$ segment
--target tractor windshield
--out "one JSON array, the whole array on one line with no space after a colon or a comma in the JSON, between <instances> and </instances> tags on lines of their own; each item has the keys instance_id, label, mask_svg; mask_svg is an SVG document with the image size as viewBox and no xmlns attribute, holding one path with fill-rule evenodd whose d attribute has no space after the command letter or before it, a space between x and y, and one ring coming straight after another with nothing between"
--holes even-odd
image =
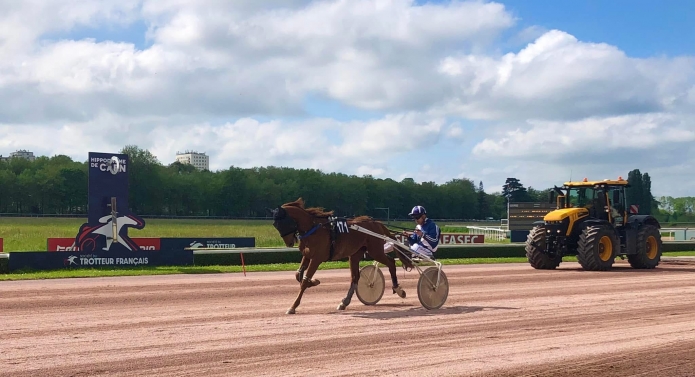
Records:
<instances>
[{"instance_id":1,"label":"tractor windshield","mask_svg":"<svg viewBox=\"0 0 695 377\"><path fill-rule=\"evenodd\" d=\"M569 189L569 202L567 207L577 207L591 208L597 204L596 192L593 188L579 187L574 187Z\"/></svg>"}]
</instances>

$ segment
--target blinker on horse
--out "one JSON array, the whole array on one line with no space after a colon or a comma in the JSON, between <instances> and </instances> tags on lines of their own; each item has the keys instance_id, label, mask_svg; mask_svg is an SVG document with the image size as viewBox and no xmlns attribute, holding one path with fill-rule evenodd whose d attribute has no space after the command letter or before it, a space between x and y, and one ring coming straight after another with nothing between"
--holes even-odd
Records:
<instances>
[{"instance_id":1,"label":"blinker on horse","mask_svg":"<svg viewBox=\"0 0 695 377\"><path fill-rule=\"evenodd\" d=\"M288 309L287 314L294 314L306 289L319 284L318 280L311 279L321 263L330 260L350 259L351 284L347 294L338 307L339 310L344 310L350 303L360 277L359 264L365 251L375 260L387 266L391 275L393 286L393 292L404 298L406 294L399 285L397 279L395 262L384 253L384 240L355 231L349 231L349 225L356 224L373 232L393 238L391 232L381 223L366 216L362 216L349 219L333 217L333 212L327 212L317 207L304 209L304 201L300 198L296 201L284 204L270 211L273 215L273 225L279 233L287 247L294 247L295 242L299 241L299 250L303 255L301 266L296 275L297 279L300 283L300 291L292 307ZM412 268L411 262L397 253L399 258L406 268ZM330 226L337 223L342 226L336 227ZM305 268L307 274L302 278ZM341 231L335 230L340 227Z\"/></svg>"}]
</instances>

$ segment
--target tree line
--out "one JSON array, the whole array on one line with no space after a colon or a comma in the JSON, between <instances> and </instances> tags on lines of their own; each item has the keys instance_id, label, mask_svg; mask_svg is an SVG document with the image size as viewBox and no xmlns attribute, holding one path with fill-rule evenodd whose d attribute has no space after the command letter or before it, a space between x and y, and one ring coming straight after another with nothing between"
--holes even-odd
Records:
<instances>
[{"instance_id":1,"label":"tree line","mask_svg":"<svg viewBox=\"0 0 695 377\"><path fill-rule=\"evenodd\" d=\"M547 190L537 190L531 187L525 188L517 179L509 178L498 192L486 193L482 182L476 183L469 179L453 179L443 184L428 182L417 183L411 177L399 181L338 173L325 173L318 170L281 167L230 168L217 171L199 171L192 166L175 162L165 166L151 153L136 146L127 146L119 152L129 155L129 202L131 211L142 216L199 216L241 218L266 217L265 210L302 197L308 206L323 207L341 216L368 215L378 218L404 219L414 204L426 206L431 217L439 219L505 219L508 198L514 202L547 201ZM51 157L40 156L33 161L15 158L0 162L0 213L78 215L87 213L88 162L73 161L69 156L58 155ZM687 207L671 206L678 209Z\"/></svg>"}]
</instances>

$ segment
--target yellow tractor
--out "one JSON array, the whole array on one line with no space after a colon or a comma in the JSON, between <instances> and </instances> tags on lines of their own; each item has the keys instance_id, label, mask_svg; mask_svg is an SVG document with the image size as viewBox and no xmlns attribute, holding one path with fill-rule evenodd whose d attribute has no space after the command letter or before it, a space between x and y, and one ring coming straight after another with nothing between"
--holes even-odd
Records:
<instances>
[{"instance_id":1,"label":"yellow tractor","mask_svg":"<svg viewBox=\"0 0 695 377\"><path fill-rule=\"evenodd\" d=\"M626 257L633 268L642 269L653 269L659 264L662 252L662 243L659 223L653 216L629 214L624 190L630 184L621 177L616 180L590 181L586 179L580 182L565 182L561 188L556 186L549 192L549 201L557 203L557 208L545 215L543 221L536 222L527 239L525 248L528 261L535 269L554 269L560 265L563 255L576 255L583 269L593 271L610 271L617 256Z\"/></svg>"}]
</instances>

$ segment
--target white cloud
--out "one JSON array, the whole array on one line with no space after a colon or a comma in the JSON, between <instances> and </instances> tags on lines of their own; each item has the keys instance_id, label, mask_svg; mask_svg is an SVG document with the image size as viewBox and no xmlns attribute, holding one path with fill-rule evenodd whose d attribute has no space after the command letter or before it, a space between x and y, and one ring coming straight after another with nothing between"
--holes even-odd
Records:
<instances>
[{"instance_id":1,"label":"white cloud","mask_svg":"<svg viewBox=\"0 0 695 377\"><path fill-rule=\"evenodd\" d=\"M668 114L639 114L605 118L589 118L578 121L567 122L545 121L528 121L530 128L525 130L518 129L507 131L498 139L486 138L473 148L473 153L482 157L561 157L578 153L593 153L602 155L606 152L618 149L629 150L650 150L680 143L692 143L695 139L695 129L692 124L679 116Z\"/></svg>"},{"instance_id":2,"label":"white cloud","mask_svg":"<svg viewBox=\"0 0 695 377\"><path fill-rule=\"evenodd\" d=\"M486 180L501 181L511 175L538 189L561 184L573 176L575 180L586 177L590 179L600 179L626 177L629 170L638 169L651 175L653 183L653 194L660 195L669 192L673 195L688 195L695 181L687 176L685 167L695 167L695 127L695 117L678 114L664 114L657 113L628 115L606 118L591 118L569 122L531 121L522 128L511 129L500 134L480 141L472 150L477 161L483 161L494 166L506 166L506 168L490 168L481 170Z\"/></svg>"},{"instance_id":3,"label":"white cloud","mask_svg":"<svg viewBox=\"0 0 695 377\"><path fill-rule=\"evenodd\" d=\"M691 146L695 131L695 61L693 57L633 58L616 46L581 41L566 32L535 26L509 33L516 20L501 4L481 1L416 4L414 0L265 0L123 0L119 1L71 0L42 1L32 0L0 3L0 140L3 149L33 149L40 154L63 153L86 159L86 150L116 150L129 143L150 149L164 163L173 161L175 150L196 149L209 153L212 167L276 165L319 168L323 170L444 182L464 173L490 187L499 187L507 176L518 175L536 188L566 178L568 169L615 176L637 167L656 170L655 187L676 187L684 170L669 170L676 160L686 167L695 165ZM136 22L147 25L148 48L140 49L130 42L58 39L74 30L125 27ZM351 110L370 110L370 118L346 119L343 113L329 119L305 117L303 101L312 96L325 98ZM408 152L426 148L429 170L409 165ZM512 51L499 55L500 46L506 46ZM506 34L513 34L510 40L500 40Z\"/></svg>"},{"instance_id":4,"label":"white cloud","mask_svg":"<svg viewBox=\"0 0 695 377\"><path fill-rule=\"evenodd\" d=\"M371 175L372 176L378 177L384 174L385 170L381 168L376 168L369 166L361 166L357 168L356 173L359 176Z\"/></svg>"},{"instance_id":5,"label":"white cloud","mask_svg":"<svg viewBox=\"0 0 695 377\"><path fill-rule=\"evenodd\" d=\"M34 41L45 33L58 32L66 32L78 26L93 27L108 24L123 26L133 22L138 16L139 0L53 0L49 1L39 0L23 0L21 1L5 1L0 4L0 57L4 58L9 57L14 53L31 50L35 47Z\"/></svg>"},{"instance_id":6,"label":"white cloud","mask_svg":"<svg viewBox=\"0 0 695 377\"><path fill-rule=\"evenodd\" d=\"M500 120L536 118L555 119L580 119L588 117L664 111L669 110L669 96L683 96L688 87L684 83L692 83L694 76L692 70L695 65L693 59L669 60L649 60L630 58L617 48L606 44L585 43L562 31L553 30L546 33L517 53L509 53L497 58L489 56L467 55L446 57L440 62L439 71L450 77L457 87L456 93L439 108L442 112L471 118Z\"/></svg>"},{"instance_id":7,"label":"white cloud","mask_svg":"<svg viewBox=\"0 0 695 377\"><path fill-rule=\"evenodd\" d=\"M85 2L59 2L49 6L16 6L15 12L23 18L47 18L40 24L22 25L28 49L16 51L0 48L0 55L9 57L0 61L0 99L11 100L13 104L0 113L14 122L62 119L81 121L102 110L122 114L142 115L187 114L195 115L246 116L257 114L281 116L301 114L301 102L310 93L321 93L350 105L374 109L422 109L441 96L442 85L425 85L433 76L433 59L442 55L441 49L462 44L477 44L512 24L502 5L473 2L417 6L406 0L370 1L342 0L313 3L291 2L284 8L254 7L251 2L217 1L186 2L180 1L126 1L118 4ZM99 22L126 22L141 7L141 20L150 25L149 36L154 44L145 50L137 50L132 43L106 42L97 43L93 40L45 42L35 41L40 35L53 29L67 30L79 25L95 25ZM26 103L47 103L40 111L26 111ZM50 16L63 15L67 16L51 28ZM12 15L0 18L0 24L16 19Z\"/></svg>"},{"instance_id":8,"label":"white cloud","mask_svg":"<svg viewBox=\"0 0 695 377\"><path fill-rule=\"evenodd\" d=\"M441 119L433 119L422 114L408 113L409 114L389 115L382 119L366 122L350 122L347 126L342 128L344 142L340 148L341 154L349 157L370 156L378 157L382 152L392 155L411 150L427 148L438 142L445 121Z\"/></svg>"},{"instance_id":9,"label":"white cloud","mask_svg":"<svg viewBox=\"0 0 695 377\"><path fill-rule=\"evenodd\" d=\"M448 128L447 133L447 137L451 139L462 139L464 136L464 132L461 126L457 125L452 125Z\"/></svg>"}]
</instances>

